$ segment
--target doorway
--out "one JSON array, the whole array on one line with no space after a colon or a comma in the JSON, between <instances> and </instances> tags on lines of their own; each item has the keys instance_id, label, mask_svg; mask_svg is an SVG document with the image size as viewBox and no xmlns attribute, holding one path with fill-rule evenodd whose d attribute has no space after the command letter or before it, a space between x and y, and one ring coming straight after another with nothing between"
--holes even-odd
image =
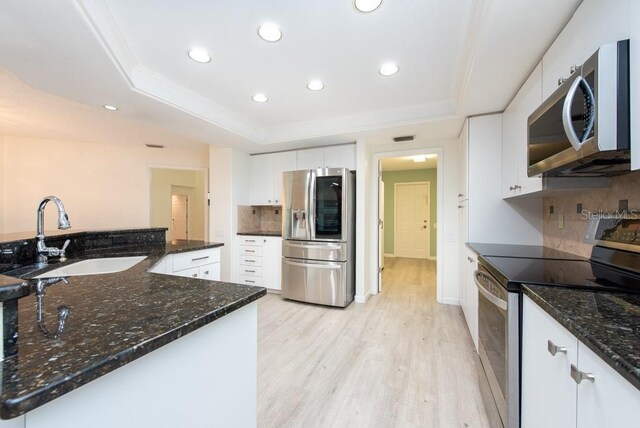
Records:
<instances>
[{"instance_id":1,"label":"doorway","mask_svg":"<svg viewBox=\"0 0 640 428\"><path fill-rule=\"evenodd\" d=\"M390 156L386 157L382 154L376 156L378 177L376 181L378 222L378 291L383 291L386 278L383 268L386 264L397 265L404 260L414 260L410 265L428 265L429 270L436 271L438 247L438 236L437 232L439 176L437 153L425 153L407 156ZM430 284L436 292L436 284ZM434 275L429 277L433 279L441 275Z\"/></svg>"},{"instance_id":2,"label":"doorway","mask_svg":"<svg viewBox=\"0 0 640 428\"><path fill-rule=\"evenodd\" d=\"M150 226L167 228L166 239L170 241L178 239L203 240L208 236L208 214L207 191L208 182L206 169L185 169L154 167L150 167L149 171L150 183Z\"/></svg>"}]
</instances>

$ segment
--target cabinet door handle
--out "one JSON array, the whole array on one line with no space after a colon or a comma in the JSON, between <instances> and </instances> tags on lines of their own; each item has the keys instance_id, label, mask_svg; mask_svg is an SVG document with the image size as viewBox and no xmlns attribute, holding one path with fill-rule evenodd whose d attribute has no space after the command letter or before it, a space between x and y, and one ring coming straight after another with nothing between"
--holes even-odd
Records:
<instances>
[{"instance_id":1,"label":"cabinet door handle","mask_svg":"<svg viewBox=\"0 0 640 428\"><path fill-rule=\"evenodd\" d=\"M209 256L202 256L204 257L193 258L192 261L194 261L205 260L209 258Z\"/></svg>"},{"instance_id":2,"label":"cabinet door handle","mask_svg":"<svg viewBox=\"0 0 640 428\"><path fill-rule=\"evenodd\" d=\"M515 190L516 189L512 186L510 186L509 189L511 191Z\"/></svg>"},{"instance_id":3,"label":"cabinet door handle","mask_svg":"<svg viewBox=\"0 0 640 428\"><path fill-rule=\"evenodd\" d=\"M571 364L571 369L570 374L574 381L578 384L580 384L583 380L587 380L591 382L595 382L595 376L591 373L586 373L579 370L575 365Z\"/></svg>"},{"instance_id":4,"label":"cabinet door handle","mask_svg":"<svg viewBox=\"0 0 640 428\"><path fill-rule=\"evenodd\" d=\"M209 275L209 271L205 271L204 273L205 275Z\"/></svg>"},{"instance_id":5,"label":"cabinet door handle","mask_svg":"<svg viewBox=\"0 0 640 428\"><path fill-rule=\"evenodd\" d=\"M198 276L198 274L192 274L193 279L194 278L197 278Z\"/></svg>"},{"instance_id":6,"label":"cabinet door handle","mask_svg":"<svg viewBox=\"0 0 640 428\"><path fill-rule=\"evenodd\" d=\"M548 349L548 352L553 356L554 356L558 353L562 353L566 355L567 353L567 348L565 347L558 346L555 344L550 340L549 339L547 345Z\"/></svg>"}]
</instances>

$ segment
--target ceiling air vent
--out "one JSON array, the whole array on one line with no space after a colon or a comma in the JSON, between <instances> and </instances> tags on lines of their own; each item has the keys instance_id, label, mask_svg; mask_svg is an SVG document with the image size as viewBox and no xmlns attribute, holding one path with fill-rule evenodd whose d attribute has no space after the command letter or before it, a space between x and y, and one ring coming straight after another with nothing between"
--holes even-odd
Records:
<instances>
[{"instance_id":1,"label":"ceiling air vent","mask_svg":"<svg viewBox=\"0 0 640 428\"><path fill-rule=\"evenodd\" d=\"M407 135L409 136L405 136L395 137L393 138L394 142L402 142L413 141L415 136L413 135Z\"/></svg>"},{"instance_id":2,"label":"ceiling air vent","mask_svg":"<svg viewBox=\"0 0 640 428\"><path fill-rule=\"evenodd\" d=\"M146 144L144 145L150 148L157 148L161 149L165 147L164 145L154 144Z\"/></svg>"}]
</instances>

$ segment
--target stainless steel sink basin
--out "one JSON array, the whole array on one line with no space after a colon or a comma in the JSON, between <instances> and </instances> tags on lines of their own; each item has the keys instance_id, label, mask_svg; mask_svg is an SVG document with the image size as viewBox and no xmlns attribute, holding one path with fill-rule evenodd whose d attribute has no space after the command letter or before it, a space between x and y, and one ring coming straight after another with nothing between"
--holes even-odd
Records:
<instances>
[{"instance_id":1,"label":"stainless steel sink basin","mask_svg":"<svg viewBox=\"0 0 640 428\"><path fill-rule=\"evenodd\" d=\"M71 276L86 275L93 275L120 272L128 269L146 258L146 256L134 256L130 257L116 257L89 259L80 261L66 265L39 275L33 278L42 278Z\"/></svg>"}]
</instances>

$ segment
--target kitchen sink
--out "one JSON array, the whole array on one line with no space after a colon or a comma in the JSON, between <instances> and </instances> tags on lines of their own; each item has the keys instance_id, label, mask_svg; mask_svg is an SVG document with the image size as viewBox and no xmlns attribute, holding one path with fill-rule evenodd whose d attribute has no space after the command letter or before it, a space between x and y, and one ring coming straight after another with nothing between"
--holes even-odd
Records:
<instances>
[{"instance_id":1,"label":"kitchen sink","mask_svg":"<svg viewBox=\"0 0 640 428\"><path fill-rule=\"evenodd\" d=\"M102 274L120 272L128 269L146 258L146 256L132 256L130 257L115 257L88 259L69 264L41 274L34 277L34 279L56 277Z\"/></svg>"}]
</instances>

